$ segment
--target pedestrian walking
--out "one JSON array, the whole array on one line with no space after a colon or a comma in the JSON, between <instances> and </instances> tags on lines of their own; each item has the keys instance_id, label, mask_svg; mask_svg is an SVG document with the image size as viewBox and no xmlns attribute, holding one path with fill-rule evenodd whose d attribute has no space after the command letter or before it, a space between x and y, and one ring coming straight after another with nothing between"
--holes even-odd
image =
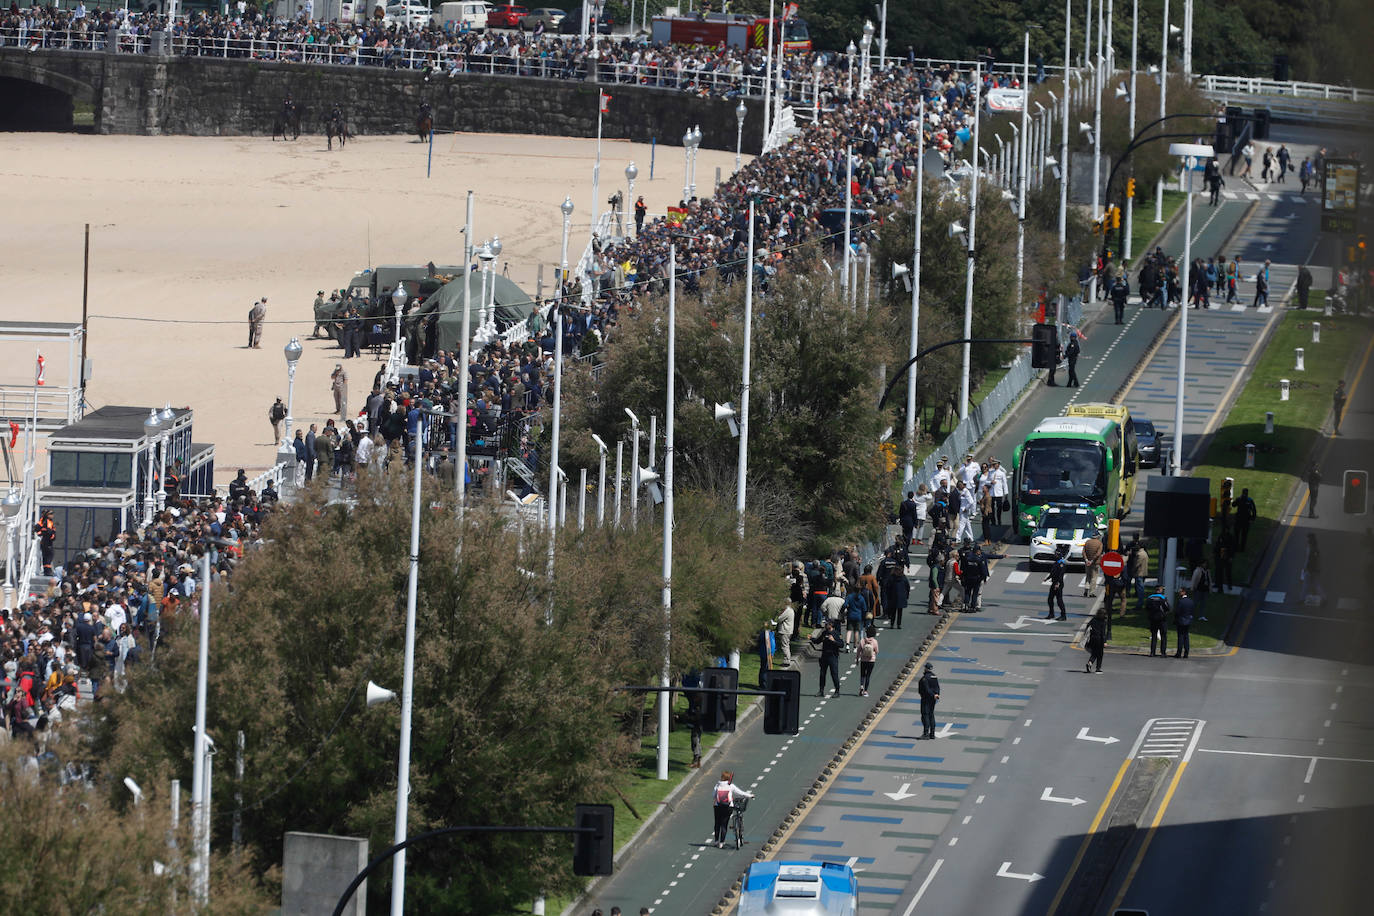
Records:
<instances>
[{"instance_id":1,"label":"pedestrian walking","mask_svg":"<svg viewBox=\"0 0 1374 916\"><path fill-rule=\"evenodd\" d=\"M1150 656L1155 656L1157 648L1161 657L1167 656L1167 638L1166 623L1170 610L1168 600L1161 591L1155 591L1147 597L1145 607L1148 625L1150 632Z\"/></svg>"},{"instance_id":2,"label":"pedestrian walking","mask_svg":"<svg viewBox=\"0 0 1374 916\"><path fill-rule=\"evenodd\" d=\"M1070 337L1064 352L1067 363L1068 380L1066 384L1070 387L1079 387L1080 385L1076 370L1076 364L1081 352L1078 334L1076 330L1070 330Z\"/></svg>"},{"instance_id":3,"label":"pedestrian walking","mask_svg":"<svg viewBox=\"0 0 1374 916\"><path fill-rule=\"evenodd\" d=\"M714 840L717 848L723 848L732 811L737 800L754 797L754 793L743 790L733 784L733 771L725 770L720 775L720 779L713 789L714 812Z\"/></svg>"},{"instance_id":4,"label":"pedestrian walking","mask_svg":"<svg viewBox=\"0 0 1374 916\"><path fill-rule=\"evenodd\" d=\"M1088 628L1087 649L1090 656L1085 664L1085 672L1101 672L1104 652L1107 639L1108 617L1108 612L1104 609L1098 611L1089 622Z\"/></svg>"},{"instance_id":5,"label":"pedestrian walking","mask_svg":"<svg viewBox=\"0 0 1374 916\"><path fill-rule=\"evenodd\" d=\"M1068 545L1060 545L1056 550L1056 557L1050 571L1042 583L1050 586L1048 594L1048 612L1045 619L1054 619L1054 609L1057 601L1059 612L1058 620L1066 620L1066 612L1063 597L1067 564Z\"/></svg>"},{"instance_id":6,"label":"pedestrian walking","mask_svg":"<svg viewBox=\"0 0 1374 916\"><path fill-rule=\"evenodd\" d=\"M1129 287L1124 272L1118 275L1110 291L1110 296L1113 306L1115 324L1119 325L1123 324L1125 307L1129 296Z\"/></svg>"},{"instance_id":7,"label":"pedestrian walking","mask_svg":"<svg viewBox=\"0 0 1374 916\"><path fill-rule=\"evenodd\" d=\"M825 694L827 672L833 688L833 696L839 695L839 678L838 657L844 646L836 631L833 621L826 619L818 632L811 637L812 646L820 649L821 653L819 660L819 684L817 696L822 698Z\"/></svg>"},{"instance_id":8,"label":"pedestrian walking","mask_svg":"<svg viewBox=\"0 0 1374 916\"><path fill-rule=\"evenodd\" d=\"M1240 260L1239 256L1234 256L1232 261L1227 263L1225 272L1227 288L1227 296L1226 300L1227 304L1234 303L1237 299L1237 286L1240 275Z\"/></svg>"},{"instance_id":9,"label":"pedestrian walking","mask_svg":"<svg viewBox=\"0 0 1374 916\"><path fill-rule=\"evenodd\" d=\"M980 483L979 512L981 517L982 535L982 543L992 544L992 534L995 523L995 505L997 501L993 494L993 483L989 476Z\"/></svg>"},{"instance_id":10,"label":"pedestrian walking","mask_svg":"<svg viewBox=\"0 0 1374 916\"><path fill-rule=\"evenodd\" d=\"M888 612L889 628L901 629L903 613L909 601L911 586L903 568L898 568L885 583L884 606Z\"/></svg>"},{"instance_id":11,"label":"pedestrian walking","mask_svg":"<svg viewBox=\"0 0 1374 916\"><path fill-rule=\"evenodd\" d=\"M1256 290L1251 307L1268 306L1269 270L1270 262L1267 258L1262 268L1255 274L1255 282Z\"/></svg>"},{"instance_id":12,"label":"pedestrian walking","mask_svg":"<svg viewBox=\"0 0 1374 916\"><path fill-rule=\"evenodd\" d=\"M898 522L901 527L903 536L908 544L912 543L916 526L917 507L915 491L908 491L906 498L899 506L898 515Z\"/></svg>"},{"instance_id":13,"label":"pedestrian walking","mask_svg":"<svg viewBox=\"0 0 1374 916\"><path fill-rule=\"evenodd\" d=\"M993 484L994 510L994 524L1000 528L1003 523L1003 513L1010 510L1009 492L1007 475L998 458L994 457L989 460L990 467L989 474Z\"/></svg>"},{"instance_id":14,"label":"pedestrian walking","mask_svg":"<svg viewBox=\"0 0 1374 916\"><path fill-rule=\"evenodd\" d=\"M1291 154L1285 144L1281 144L1276 156L1277 170L1277 175L1276 179L1278 183L1285 183L1286 172L1291 169Z\"/></svg>"},{"instance_id":15,"label":"pedestrian walking","mask_svg":"<svg viewBox=\"0 0 1374 916\"><path fill-rule=\"evenodd\" d=\"M871 676L878 656L879 646L876 626L870 625L865 631L864 637L859 644L858 651L860 682L859 696L868 696Z\"/></svg>"},{"instance_id":16,"label":"pedestrian walking","mask_svg":"<svg viewBox=\"0 0 1374 916\"><path fill-rule=\"evenodd\" d=\"M279 396L269 410L269 420L272 426L274 444L281 442L281 425L287 415L287 408Z\"/></svg>"},{"instance_id":17,"label":"pedestrian walking","mask_svg":"<svg viewBox=\"0 0 1374 916\"><path fill-rule=\"evenodd\" d=\"M962 543L966 539L972 540L973 536L972 517L976 506L975 495L971 486L967 486L962 479L956 482L955 494L957 501L957 522L953 537L957 543Z\"/></svg>"},{"instance_id":18,"label":"pedestrian walking","mask_svg":"<svg viewBox=\"0 0 1374 916\"><path fill-rule=\"evenodd\" d=\"M1083 555L1085 576L1084 585L1084 597L1096 597L1097 591L1097 580L1101 572L1100 560L1104 552L1103 543L1099 537L1094 536L1085 540L1083 548Z\"/></svg>"},{"instance_id":19,"label":"pedestrian walking","mask_svg":"<svg viewBox=\"0 0 1374 916\"><path fill-rule=\"evenodd\" d=\"M1304 157L1298 171L1301 188L1301 193L1305 195L1309 183L1313 180L1314 172L1310 157Z\"/></svg>"},{"instance_id":20,"label":"pedestrian walking","mask_svg":"<svg viewBox=\"0 0 1374 916\"><path fill-rule=\"evenodd\" d=\"M249 337L248 348L261 349L261 338L266 315L266 304L267 300L265 296L253 304L248 315L249 329Z\"/></svg>"},{"instance_id":21,"label":"pedestrian walking","mask_svg":"<svg viewBox=\"0 0 1374 916\"><path fill-rule=\"evenodd\" d=\"M1247 142L1242 151L1245 165L1240 177L1245 178L1249 178L1251 173L1253 159L1255 150L1252 143Z\"/></svg>"},{"instance_id":22,"label":"pedestrian walking","mask_svg":"<svg viewBox=\"0 0 1374 916\"><path fill-rule=\"evenodd\" d=\"M1308 489L1309 513L1309 518L1317 518L1316 507L1322 476L1316 463L1312 461L1305 476Z\"/></svg>"},{"instance_id":23,"label":"pedestrian walking","mask_svg":"<svg viewBox=\"0 0 1374 916\"><path fill-rule=\"evenodd\" d=\"M932 664L927 661L922 675L918 682L918 692L920 700L921 718L923 729L922 739L934 739L936 726L935 717L935 708L940 698L940 686Z\"/></svg>"},{"instance_id":24,"label":"pedestrian walking","mask_svg":"<svg viewBox=\"0 0 1374 916\"><path fill-rule=\"evenodd\" d=\"M1176 648L1174 658L1189 658L1190 640L1189 632L1194 620L1195 610L1194 599L1190 596L1188 588L1184 587L1178 590L1178 596L1174 612L1176 636Z\"/></svg>"},{"instance_id":25,"label":"pedestrian walking","mask_svg":"<svg viewBox=\"0 0 1374 916\"><path fill-rule=\"evenodd\" d=\"M1344 379L1339 379L1333 393L1333 425L1335 435L1341 435L1340 426L1347 398L1346 389Z\"/></svg>"}]
</instances>

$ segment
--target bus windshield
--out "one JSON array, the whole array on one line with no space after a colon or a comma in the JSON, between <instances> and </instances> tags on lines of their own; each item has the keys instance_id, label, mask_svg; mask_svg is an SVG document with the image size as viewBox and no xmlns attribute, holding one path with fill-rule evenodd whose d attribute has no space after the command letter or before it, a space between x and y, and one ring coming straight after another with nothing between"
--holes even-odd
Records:
<instances>
[{"instance_id":1,"label":"bus windshield","mask_svg":"<svg viewBox=\"0 0 1374 916\"><path fill-rule=\"evenodd\" d=\"M1023 452L1020 479L1021 501L1034 504L1058 502L1087 503L1091 505L1102 505L1107 493L1105 450L1101 443L1084 440L1038 439L1027 443Z\"/></svg>"}]
</instances>

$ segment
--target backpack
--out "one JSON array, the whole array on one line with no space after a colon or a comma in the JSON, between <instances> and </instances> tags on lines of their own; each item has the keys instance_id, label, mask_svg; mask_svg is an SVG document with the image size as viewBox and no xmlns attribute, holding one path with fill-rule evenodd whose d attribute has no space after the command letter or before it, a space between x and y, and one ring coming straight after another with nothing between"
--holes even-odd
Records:
<instances>
[{"instance_id":1,"label":"backpack","mask_svg":"<svg viewBox=\"0 0 1374 916\"><path fill-rule=\"evenodd\" d=\"M866 638L860 643L860 660L866 662L871 662L875 661L877 653L877 643L876 639Z\"/></svg>"}]
</instances>

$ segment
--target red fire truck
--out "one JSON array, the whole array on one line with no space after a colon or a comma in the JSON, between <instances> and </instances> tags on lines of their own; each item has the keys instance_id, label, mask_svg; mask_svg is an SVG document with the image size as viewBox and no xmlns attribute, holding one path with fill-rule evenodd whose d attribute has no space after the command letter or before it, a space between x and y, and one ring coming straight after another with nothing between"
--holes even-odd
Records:
<instances>
[{"instance_id":1,"label":"red fire truck","mask_svg":"<svg viewBox=\"0 0 1374 916\"><path fill-rule=\"evenodd\" d=\"M703 16L655 16L652 21L652 41L661 44L686 44L747 49L767 49L769 37L769 17L741 14L708 13ZM795 16L773 20L773 43L779 42L778 28L782 28L782 41L787 52L808 52L813 49L806 22Z\"/></svg>"}]
</instances>

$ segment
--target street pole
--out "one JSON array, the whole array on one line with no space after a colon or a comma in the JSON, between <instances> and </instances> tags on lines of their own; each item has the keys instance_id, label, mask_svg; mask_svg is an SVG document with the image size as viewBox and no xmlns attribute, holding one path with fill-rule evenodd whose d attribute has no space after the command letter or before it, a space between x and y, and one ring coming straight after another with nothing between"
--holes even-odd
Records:
<instances>
[{"instance_id":1,"label":"street pole","mask_svg":"<svg viewBox=\"0 0 1374 916\"><path fill-rule=\"evenodd\" d=\"M460 518L465 506L467 443L467 422L466 417L468 389L470 382L469 361L471 357L470 339L471 335L470 267L473 254L474 193L469 189L466 199L466 220L464 232L464 306L461 324L459 367L460 402L455 409L457 416L455 472L455 492L458 511ZM566 252L566 227L565 223L565 248Z\"/></svg>"},{"instance_id":2,"label":"street pole","mask_svg":"<svg viewBox=\"0 0 1374 916\"><path fill-rule=\"evenodd\" d=\"M605 516L605 494L607 463L607 447L598 439L599 451L599 469L597 503L597 522L598 528L603 527Z\"/></svg>"},{"instance_id":3,"label":"street pole","mask_svg":"<svg viewBox=\"0 0 1374 916\"><path fill-rule=\"evenodd\" d=\"M1058 230L1059 258L1062 263L1066 256L1066 222L1069 175L1068 147L1070 107L1071 0L1066 0L1065 11L1065 33L1063 105L1061 129L1060 162L1060 201L1058 215Z\"/></svg>"},{"instance_id":4,"label":"street pole","mask_svg":"<svg viewBox=\"0 0 1374 916\"><path fill-rule=\"evenodd\" d=\"M621 523L622 489L623 474L622 470L624 443L623 439L618 439L616 451L616 468L615 477L616 483L614 505L614 527L619 528Z\"/></svg>"},{"instance_id":5,"label":"street pole","mask_svg":"<svg viewBox=\"0 0 1374 916\"><path fill-rule=\"evenodd\" d=\"M1185 206L1185 236L1181 268L1185 286L1184 300L1180 305L1179 342L1174 421L1174 439L1170 465L1172 475L1176 477L1181 474L1181 459L1184 437L1184 412L1188 315L1187 286L1194 280L1189 276L1191 269L1192 192L1193 162L1195 158L1210 158L1213 153L1211 147L1195 144L1172 144L1170 150L1173 155L1183 155L1187 180ZM1171 601L1176 600L1177 538L1170 538L1167 543L1165 565L1161 577L1166 597Z\"/></svg>"},{"instance_id":6,"label":"street pole","mask_svg":"<svg viewBox=\"0 0 1374 916\"><path fill-rule=\"evenodd\" d=\"M1169 0L1164 0L1163 13L1163 21L1160 72L1159 118L1165 118L1166 112L1167 76L1168 76L1167 63L1170 21L1169 16ZM1162 175L1157 179L1156 190L1156 202L1154 223L1163 223L1163 201L1164 179Z\"/></svg>"},{"instance_id":7,"label":"street pole","mask_svg":"<svg viewBox=\"0 0 1374 916\"><path fill-rule=\"evenodd\" d=\"M421 478L423 462L423 436L414 444L414 469L404 650L398 781L395 816L394 843L403 843L407 836L410 754L414 679L414 657L415 653L421 499ZM404 911L405 873L405 850L400 850L393 861L391 913L400 916Z\"/></svg>"},{"instance_id":8,"label":"street pole","mask_svg":"<svg viewBox=\"0 0 1374 916\"><path fill-rule=\"evenodd\" d=\"M1128 106L1128 134L1135 137L1137 74L1138 11L1139 0L1133 0L1132 15L1131 60ZM1123 269L1133 256L1133 222L1134 198L1126 200L1125 227L1125 243L1123 247L1122 260Z\"/></svg>"},{"instance_id":9,"label":"street pole","mask_svg":"<svg viewBox=\"0 0 1374 916\"><path fill-rule=\"evenodd\" d=\"M192 893L201 906L208 904L209 878L208 840L209 814L205 804L207 777L206 765L207 761L206 708L208 686L208 670L210 611L210 553L208 549L202 559L195 713L193 744L192 815L193 834Z\"/></svg>"},{"instance_id":10,"label":"street pole","mask_svg":"<svg viewBox=\"0 0 1374 916\"><path fill-rule=\"evenodd\" d=\"M775 0L770 0L767 33L767 43L765 55L765 69L763 103L763 139L761 149L765 154L768 150L767 144L771 125L771 111L773 34L774 30Z\"/></svg>"},{"instance_id":11,"label":"street pole","mask_svg":"<svg viewBox=\"0 0 1374 916\"><path fill-rule=\"evenodd\" d=\"M738 536L743 540L745 525L746 490L748 451L753 295L754 277L754 235L755 203L751 195L749 204L747 238L748 251L747 264L748 273L745 290L745 309L743 339L742 378L739 415L739 437L737 471L737 495L736 500ZM671 411L669 417L669 437L671 437Z\"/></svg>"},{"instance_id":12,"label":"street pole","mask_svg":"<svg viewBox=\"0 0 1374 916\"><path fill-rule=\"evenodd\" d=\"M560 261L560 277L558 295L554 298L561 299L563 285L567 283L568 267L568 248L571 216L575 210L570 195L566 195L564 202L559 206L563 216L563 224Z\"/></svg>"},{"instance_id":13,"label":"street pole","mask_svg":"<svg viewBox=\"0 0 1374 916\"><path fill-rule=\"evenodd\" d=\"M742 98L735 110L737 121L737 141L734 168L737 173L741 166L742 138L742 132L747 112L747 108Z\"/></svg>"},{"instance_id":14,"label":"street pole","mask_svg":"<svg viewBox=\"0 0 1374 916\"><path fill-rule=\"evenodd\" d=\"M1029 96L1029 29L1024 32L1023 61L1023 88L1020 154L1018 158L1017 261L1017 283L1016 288L1017 322L1021 320L1021 309L1024 303L1024 269L1027 174L1028 170L1030 129L1029 114L1030 101Z\"/></svg>"},{"instance_id":15,"label":"street pole","mask_svg":"<svg viewBox=\"0 0 1374 916\"><path fill-rule=\"evenodd\" d=\"M852 162L853 158L852 145L847 145L846 150L846 172L844 230L842 261L841 288L847 299L849 294L850 281L849 281L851 250L852 169ZM974 161L975 169L977 164L975 155Z\"/></svg>"},{"instance_id":16,"label":"street pole","mask_svg":"<svg viewBox=\"0 0 1374 916\"><path fill-rule=\"evenodd\" d=\"M1103 0L1099 0L1097 11L1097 53L1093 70L1094 82L1094 116L1092 182L1092 202L1094 219L1102 213L1101 177L1101 144L1102 90L1105 79L1105 70L1103 48Z\"/></svg>"},{"instance_id":17,"label":"street pole","mask_svg":"<svg viewBox=\"0 0 1374 916\"><path fill-rule=\"evenodd\" d=\"M1194 8L1194 0L1185 0L1185 13L1183 31L1183 73L1186 80L1191 81L1192 73L1193 12Z\"/></svg>"},{"instance_id":18,"label":"street pole","mask_svg":"<svg viewBox=\"0 0 1374 916\"><path fill-rule=\"evenodd\" d=\"M881 25L879 36L879 44L880 70L886 70L887 66L887 39L886 35L887 27L887 0L883 0L880 13Z\"/></svg>"},{"instance_id":19,"label":"street pole","mask_svg":"<svg viewBox=\"0 0 1374 916\"><path fill-rule=\"evenodd\" d=\"M918 349L921 263L921 250L923 215L924 162L924 93L918 107L919 124L915 213L915 225L913 247L913 263L910 273L911 289L909 359L914 359ZM906 460L903 481L910 480L913 474L916 444L915 433L916 393L916 368L914 362L908 376L905 423Z\"/></svg>"},{"instance_id":20,"label":"street pole","mask_svg":"<svg viewBox=\"0 0 1374 916\"><path fill-rule=\"evenodd\" d=\"M689 126L685 132L683 138L684 160L684 181L682 197L682 201L684 206L690 201L690 180L692 128Z\"/></svg>"},{"instance_id":21,"label":"street pole","mask_svg":"<svg viewBox=\"0 0 1374 916\"><path fill-rule=\"evenodd\" d=\"M972 157L973 167L969 222L967 233L967 258L963 336L966 340L972 337L973 291L975 264L975 241L978 193L980 174L976 151ZM962 361L960 387L960 421L968 417L970 388L971 345L966 343L962 345ZM975 103L973 146L974 150L979 149L981 94L981 61L975 67L974 99Z\"/></svg>"},{"instance_id":22,"label":"street pole","mask_svg":"<svg viewBox=\"0 0 1374 916\"><path fill-rule=\"evenodd\" d=\"M555 354L550 466L550 481L548 493L548 518L549 534L547 568L550 591L549 604L546 610L546 625L553 625L553 591L555 571L555 554L557 519L557 503L555 497L558 492L559 456L561 417L561 376L563 353L563 311L561 301L555 305Z\"/></svg>"},{"instance_id":23,"label":"street pole","mask_svg":"<svg viewBox=\"0 0 1374 916\"><path fill-rule=\"evenodd\" d=\"M628 407L624 411L629 415L632 422L632 452L630 502L630 526L633 531L637 526L637 511L639 484L639 459L640 437L640 425L636 415L631 412Z\"/></svg>"},{"instance_id":24,"label":"street pole","mask_svg":"<svg viewBox=\"0 0 1374 916\"><path fill-rule=\"evenodd\" d=\"M676 242L670 244L669 272L667 377L666 404L665 457L663 477L664 519L663 523L662 598L664 612L663 661L660 686L667 689L670 685L671 673L671 590L672 568L674 423L675 379L675 324ZM672 701L671 694L663 694L659 699L658 730L657 776L660 781L668 779L669 749L669 724Z\"/></svg>"}]
</instances>

